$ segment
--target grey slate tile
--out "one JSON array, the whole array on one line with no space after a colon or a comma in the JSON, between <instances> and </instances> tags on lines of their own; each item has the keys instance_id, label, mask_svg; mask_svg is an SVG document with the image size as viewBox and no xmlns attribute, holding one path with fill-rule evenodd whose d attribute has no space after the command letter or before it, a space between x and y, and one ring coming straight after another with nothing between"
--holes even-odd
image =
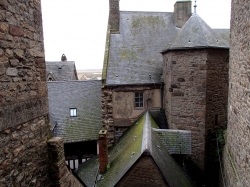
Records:
<instances>
[{"instance_id":1,"label":"grey slate tile","mask_svg":"<svg viewBox=\"0 0 250 187\"><path fill-rule=\"evenodd\" d=\"M50 73L55 77L57 81L62 81L75 80L79 79L77 77L76 71L75 64L73 61L62 61L52 62L46 61L46 77Z\"/></svg>"},{"instance_id":2,"label":"grey slate tile","mask_svg":"<svg viewBox=\"0 0 250 187\"><path fill-rule=\"evenodd\" d=\"M110 85L143 84L149 84L162 82L161 78L163 61L162 56L159 52L162 51L173 38L177 31L174 22L173 13L159 12L126 12L120 11L120 34L111 34L110 42L109 57L107 73L106 85Z\"/></svg>"},{"instance_id":3,"label":"grey slate tile","mask_svg":"<svg viewBox=\"0 0 250 187\"><path fill-rule=\"evenodd\" d=\"M66 81L62 82L58 81L48 82L48 91L49 105L50 115L53 121L57 123L56 129L55 129L57 136L62 137L65 143L74 142L94 140L98 140L98 133L102 126L101 101L101 80L94 80L92 81ZM77 117L70 117L70 108L77 108Z\"/></svg>"}]
</instances>

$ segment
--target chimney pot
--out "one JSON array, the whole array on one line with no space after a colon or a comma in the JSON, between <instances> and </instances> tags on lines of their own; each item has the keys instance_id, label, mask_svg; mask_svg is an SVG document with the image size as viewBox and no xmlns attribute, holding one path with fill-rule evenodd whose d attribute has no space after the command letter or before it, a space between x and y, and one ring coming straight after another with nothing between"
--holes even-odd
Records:
<instances>
[{"instance_id":1,"label":"chimney pot","mask_svg":"<svg viewBox=\"0 0 250 187\"><path fill-rule=\"evenodd\" d=\"M61 57L61 61L67 61L67 59L64 53Z\"/></svg>"},{"instance_id":2,"label":"chimney pot","mask_svg":"<svg viewBox=\"0 0 250 187\"><path fill-rule=\"evenodd\" d=\"M108 143L107 130L101 130L99 133L99 170L100 174L101 174L105 173L108 163Z\"/></svg>"},{"instance_id":3,"label":"chimney pot","mask_svg":"<svg viewBox=\"0 0 250 187\"><path fill-rule=\"evenodd\" d=\"M176 27L180 28L185 24L192 14L191 11L192 1L188 1L185 0L181 1L177 1L174 6L174 18L176 26Z\"/></svg>"},{"instance_id":4,"label":"chimney pot","mask_svg":"<svg viewBox=\"0 0 250 187\"><path fill-rule=\"evenodd\" d=\"M121 0L109 0L109 18L110 32L113 33L119 33L120 18L119 1Z\"/></svg>"}]
</instances>

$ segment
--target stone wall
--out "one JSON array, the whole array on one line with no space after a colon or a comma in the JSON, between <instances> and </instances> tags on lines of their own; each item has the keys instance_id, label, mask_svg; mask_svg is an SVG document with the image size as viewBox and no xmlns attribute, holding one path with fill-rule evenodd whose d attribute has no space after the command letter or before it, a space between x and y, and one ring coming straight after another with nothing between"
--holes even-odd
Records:
<instances>
[{"instance_id":1,"label":"stone wall","mask_svg":"<svg viewBox=\"0 0 250 187\"><path fill-rule=\"evenodd\" d=\"M203 171L205 170L205 164L210 162L210 154L215 154L210 152L215 144L214 140L215 136L208 136L217 129L225 129L227 120L226 116L227 112L226 108L227 104L228 74L228 49L195 49L189 50L170 51L163 55L164 61L165 103L166 115L170 129L191 130L192 134L192 153L191 157L193 162ZM212 155L211 160L215 159ZM209 151L205 152L208 147Z\"/></svg>"},{"instance_id":2,"label":"stone wall","mask_svg":"<svg viewBox=\"0 0 250 187\"><path fill-rule=\"evenodd\" d=\"M48 172L47 164L48 162L47 147L46 142L47 142L47 138L50 133L48 126L49 121L48 116L41 116L41 117L34 119L22 124L19 124L13 127L4 130L0 132L0 149L2 150L0 153L0 186L32 186L47 186L48 182L47 174Z\"/></svg>"},{"instance_id":3,"label":"stone wall","mask_svg":"<svg viewBox=\"0 0 250 187\"><path fill-rule=\"evenodd\" d=\"M164 68L165 96L165 104L166 114L169 126L170 129L191 130L192 138L192 155L191 155L193 162L199 166L201 170L204 170L205 134L205 113L206 95L205 90L206 72L200 68L206 64L207 56L207 52L204 50L187 50L185 51L171 51L164 55Z\"/></svg>"},{"instance_id":4,"label":"stone wall","mask_svg":"<svg viewBox=\"0 0 250 187\"><path fill-rule=\"evenodd\" d=\"M1 0L0 3L0 149L2 150L0 153L0 186L47 186L48 182L48 168L47 166L48 160L46 140L52 135L49 128L48 108L44 53L42 21L40 0L31 0L27 1L21 0Z\"/></svg>"},{"instance_id":5,"label":"stone wall","mask_svg":"<svg viewBox=\"0 0 250 187\"><path fill-rule=\"evenodd\" d=\"M207 71L206 86L206 102L205 131L206 135L205 150L205 162L206 172L205 170L206 185L211 186L218 186L220 173L220 166L218 152L222 152L223 143L220 139L223 135L224 130L227 128L227 112L228 90L228 82L229 60L229 50L227 49L214 50L210 49L208 52L206 65L203 69ZM217 139L218 141L218 148L217 145Z\"/></svg>"},{"instance_id":6,"label":"stone wall","mask_svg":"<svg viewBox=\"0 0 250 187\"><path fill-rule=\"evenodd\" d=\"M102 88L102 124L102 128L108 131L108 142L109 146L113 145L115 140L114 127L113 115L113 111L112 92L112 88L104 87L106 88Z\"/></svg>"},{"instance_id":7,"label":"stone wall","mask_svg":"<svg viewBox=\"0 0 250 187\"><path fill-rule=\"evenodd\" d=\"M142 156L130 169L124 176L117 184L116 186L118 187L133 186L155 187L160 187L158 186L164 187L168 187L168 185L157 166L151 156Z\"/></svg>"},{"instance_id":8,"label":"stone wall","mask_svg":"<svg viewBox=\"0 0 250 187\"><path fill-rule=\"evenodd\" d=\"M84 184L79 182L68 169L66 166L64 154L64 144L62 138L58 137L53 137L47 142L48 146L49 164L49 169L50 187L81 187L85 186Z\"/></svg>"},{"instance_id":9,"label":"stone wall","mask_svg":"<svg viewBox=\"0 0 250 187\"><path fill-rule=\"evenodd\" d=\"M249 111L250 103L250 71L249 73L250 65L250 35L249 31L250 25L250 1L232 0L231 21L231 40L230 55L229 88L228 111L228 127L227 131L226 144L224 152L224 170L225 178L224 176L225 186L230 187L250 186L250 146L250 109Z\"/></svg>"}]
</instances>

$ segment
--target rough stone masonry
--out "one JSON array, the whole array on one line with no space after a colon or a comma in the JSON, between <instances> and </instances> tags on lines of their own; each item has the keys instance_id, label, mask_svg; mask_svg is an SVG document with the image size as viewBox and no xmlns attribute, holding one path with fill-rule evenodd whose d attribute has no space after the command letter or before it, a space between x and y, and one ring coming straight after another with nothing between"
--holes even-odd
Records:
<instances>
[{"instance_id":1,"label":"rough stone masonry","mask_svg":"<svg viewBox=\"0 0 250 187\"><path fill-rule=\"evenodd\" d=\"M41 9L40 0L1 0L0 3L0 150L0 186L48 186L48 170L47 165L48 161L47 146L47 140L50 136L48 112L47 90L45 72L45 66Z\"/></svg>"},{"instance_id":2,"label":"rough stone masonry","mask_svg":"<svg viewBox=\"0 0 250 187\"><path fill-rule=\"evenodd\" d=\"M51 136L48 113L48 105L44 51L42 21L40 0L1 0L0 3L0 150L0 187L11 186L34 186L38 187L51 186L82 186L72 175L67 169L64 160L63 141L58 141L63 150L53 150L58 155L58 151L62 152L61 164L58 168L58 172L53 175L59 181L55 181L53 177L49 180L48 173L48 168L49 162L47 141ZM52 148L55 141L51 140L49 144ZM57 168L54 162L54 168Z\"/></svg>"},{"instance_id":3,"label":"rough stone masonry","mask_svg":"<svg viewBox=\"0 0 250 187\"><path fill-rule=\"evenodd\" d=\"M224 166L224 186L233 187L250 186L250 136L250 70L250 1L238 0L232 0L231 21L231 39L230 56L229 87L228 112L228 124L226 140L226 145L224 151L224 156L223 160Z\"/></svg>"}]
</instances>

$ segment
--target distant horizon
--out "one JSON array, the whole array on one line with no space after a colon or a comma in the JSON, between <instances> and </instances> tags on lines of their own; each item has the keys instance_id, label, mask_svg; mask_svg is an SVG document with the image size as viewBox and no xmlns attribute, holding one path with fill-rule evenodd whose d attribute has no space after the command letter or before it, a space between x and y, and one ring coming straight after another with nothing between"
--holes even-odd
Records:
<instances>
[{"instance_id":1,"label":"distant horizon","mask_svg":"<svg viewBox=\"0 0 250 187\"><path fill-rule=\"evenodd\" d=\"M77 71L91 71L98 70L102 70L103 68L99 69L77 69Z\"/></svg>"}]
</instances>

